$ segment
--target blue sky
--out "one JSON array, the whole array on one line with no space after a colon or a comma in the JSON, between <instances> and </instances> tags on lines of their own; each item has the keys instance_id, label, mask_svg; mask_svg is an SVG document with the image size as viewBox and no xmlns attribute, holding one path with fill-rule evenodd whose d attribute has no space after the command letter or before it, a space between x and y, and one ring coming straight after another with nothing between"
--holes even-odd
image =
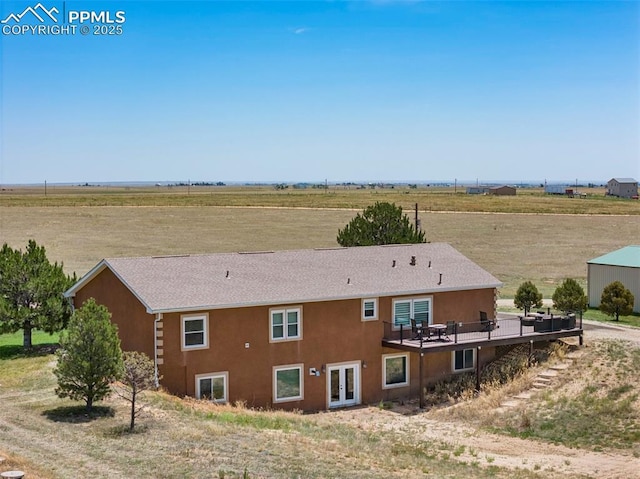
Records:
<instances>
[{"instance_id":1,"label":"blue sky","mask_svg":"<svg viewBox=\"0 0 640 479\"><path fill-rule=\"evenodd\" d=\"M259 2L153 1L41 1L43 6L61 11L125 11L121 35L0 35L0 183L147 181L400 181L423 182L448 181L605 181L612 177L640 177L640 2L566 2L268 1ZM4 2L0 4L1 20L39 2ZM21 23L38 23L25 15Z\"/></svg>"}]
</instances>

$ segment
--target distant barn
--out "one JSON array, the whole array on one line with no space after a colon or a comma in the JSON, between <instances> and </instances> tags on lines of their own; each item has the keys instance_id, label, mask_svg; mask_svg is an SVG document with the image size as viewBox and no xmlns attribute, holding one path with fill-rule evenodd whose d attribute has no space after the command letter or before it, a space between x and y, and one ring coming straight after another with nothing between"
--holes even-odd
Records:
<instances>
[{"instance_id":1,"label":"distant barn","mask_svg":"<svg viewBox=\"0 0 640 479\"><path fill-rule=\"evenodd\" d=\"M467 187L466 192L468 194L473 194L496 195L516 195L516 189L513 187L504 185L506 186L489 187L491 186L475 186Z\"/></svg>"},{"instance_id":2,"label":"distant barn","mask_svg":"<svg viewBox=\"0 0 640 479\"><path fill-rule=\"evenodd\" d=\"M501 195L503 196L516 195L516 188L511 186L504 185L502 186L489 188L488 194L493 195Z\"/></svg>"},{"instance_id":3,"label":"distant barn","mask_svg":"<svg viewBox=\"0 0 640 479\"><path fill-rule=\"evenodd\" d=\"M638 198L638 182L632 178L613 178L607 182L606 191L605 195L625 198Z\"/></svg>"},{"instance_id":4,"label":"distant barn","mask_svg":"<svg viewBox=\"0 0 640 479\"><path fill-rule=\"evenodd\" d=\"M588 270L588 298L590 307L599 307L602 293L605 287L615 281L620 281L625 287L631 291L635 299L633 312L640 312L640 245L634 245L632 246L627 246L599 257L592 259L587 262Z\"/></svg>"}]
</instances>

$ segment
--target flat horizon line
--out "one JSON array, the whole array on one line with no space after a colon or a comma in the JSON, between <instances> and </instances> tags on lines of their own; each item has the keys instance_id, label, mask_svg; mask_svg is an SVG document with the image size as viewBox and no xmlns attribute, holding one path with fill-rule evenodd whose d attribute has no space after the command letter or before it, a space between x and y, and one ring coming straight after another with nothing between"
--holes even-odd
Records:
<instances>
[{"instance_id":1,"label":"flat horizon line","mask_svg":"<svg viewBox=\"0 0 640 479\"><path fill-rule=\"evenodd\" d=\"M439 186L443 187L450 186L468 187L477 186L506 186L525 187L552 185L581 186L605 186L608 180L584 180L580 181L546 180L476 180L447 180L420 181L410 180L351 180L339 181L277 180L251 181L225 180L161 180L157 181L151 180L129 181L125 180L111 181L73 181L51 182L46 181L25 183L0 183L0 187L37 187L52 186L78 187L141 186L258 186L265 185L269 186L281 184L288 185L317 185L338 186L381 185L413 185L425 187L432 186Z\"/></svg>"}]
</instances>

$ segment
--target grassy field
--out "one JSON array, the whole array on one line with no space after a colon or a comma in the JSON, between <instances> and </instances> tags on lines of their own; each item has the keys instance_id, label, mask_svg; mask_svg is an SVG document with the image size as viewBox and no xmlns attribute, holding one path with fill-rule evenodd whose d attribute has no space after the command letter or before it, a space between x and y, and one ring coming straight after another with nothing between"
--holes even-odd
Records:
<instances>
[{"instance_id":1,"label":"grassy field","mask_svg":"<svg viewBox=\"0 0 640 479\"><path fill-rule=\"evenodd\" d=\"M250 207L126 206L53 207L39 206L0 207L0 241L22 250L31 238L46 247L50 259L63 262L68 273L84 274L104 257L308 248L336 246L336 233L357 213L353 210L265 208ZM640 229L640 216L591 215L547 215L516 213L447 213L430 212L419 214L429 242L449 243L505 283L501 296L509 299L523 280L532 280L546 297L550 297L557 285L566 277L573 277L585 284L588 260L626 245L637 243Z\"/></svg>"},{"instance_id":2,"label":"grassy field","mask_svg":"<svg viewBox=\"0 0 640 479\"><path fill-rule=\"evenodd\" d=\"M275 190L272 186L238 187L187 186L134 188L128 187L89 187L48 187L46 195L43 187L8 189L0 190L0 205L5 206L240 206L264 206L277 207L361 209L378 201L393 202L407 210L413 210L417 202L420 211L494 212L505 213L603 214L640 215L640 205L637 201L604 196L604 188L583 189L587 196L580 198L571 198L563 196L545 195L542 188L519 188L516 196L466 195L464 188L422 187L415 189L400 186L392 188L360 189L354 186L331 186L327 189L297 189Z\"/></svg>"}]
</instances>

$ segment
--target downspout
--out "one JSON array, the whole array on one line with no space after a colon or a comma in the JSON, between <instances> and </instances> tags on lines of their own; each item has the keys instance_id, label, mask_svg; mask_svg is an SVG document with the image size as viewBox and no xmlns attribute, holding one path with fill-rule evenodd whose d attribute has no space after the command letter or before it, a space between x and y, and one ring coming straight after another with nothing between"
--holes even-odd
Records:
<instances>
[{"instance_id":1,"label":"downspout","mask_svg":"<svg viewBox=\"0 0 640 479\"><path fill-rule=\"evenodd\" d=\"M153 331L154 339L154 380L156 388L160 387L159 386L158 357L158 322L162 321L163 317L162 313L156 313L156 318L154 321L154 333Z\"/></svg>"}]
</instances>

